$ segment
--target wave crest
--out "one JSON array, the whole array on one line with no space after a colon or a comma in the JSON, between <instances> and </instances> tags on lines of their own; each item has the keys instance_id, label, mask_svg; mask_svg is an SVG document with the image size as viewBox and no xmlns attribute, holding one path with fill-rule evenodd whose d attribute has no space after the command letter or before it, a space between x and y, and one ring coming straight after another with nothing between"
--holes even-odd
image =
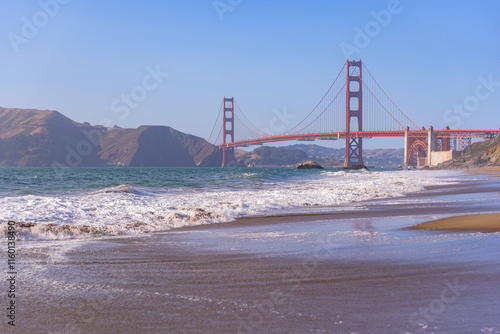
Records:
<instances>
[{"instance_id":1,"label":"wave crest","mask_svg":"<svg viewBox=\"0 0 500 334\"><path fill-rule=\"evenodd\" d=\"M128 193L139 194L143 194L143 193L137 190L137 189L130 185L124 184L114 187L105 188L89 193L92 194L115 193Z\"/></svg>"}]
</instances>

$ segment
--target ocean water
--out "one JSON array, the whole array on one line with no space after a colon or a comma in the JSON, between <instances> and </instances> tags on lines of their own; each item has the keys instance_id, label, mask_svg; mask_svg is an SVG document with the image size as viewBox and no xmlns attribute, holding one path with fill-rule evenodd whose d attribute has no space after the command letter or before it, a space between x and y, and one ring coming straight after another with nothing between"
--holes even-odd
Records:
<instances>
[{"instance_id":1,"label":"ocean water","mask_svg":"<svg viewBox=\"0 0 500 334\"><path fill-rule=\"evenodd\" d=\"M12 220L28 224L20 232L21 239L59 239L148 233L154 231L164 231L178 227L234 221L237 217L267 215L279 213L303 213L311 210L338 211L350 203L375 199L400 197L406 194L422 191L425 186L455 183L457 174L438 171L398 170L346 171L338 169L312 170L299 170L292 168L258 168L250 169L228 168L14 168L0 168L0 221Z\"/></svg>"}]
</instances>

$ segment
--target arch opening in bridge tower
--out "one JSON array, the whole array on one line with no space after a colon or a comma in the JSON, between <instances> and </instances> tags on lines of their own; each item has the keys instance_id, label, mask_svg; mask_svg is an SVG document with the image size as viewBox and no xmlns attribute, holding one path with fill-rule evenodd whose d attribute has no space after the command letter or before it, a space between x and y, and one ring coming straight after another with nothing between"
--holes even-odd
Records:
<instances>
[{"instance_id":1,"label":"arch opening in bridge tower","mask_svg":"<svg viewBox=\"0 0 500 334\"><path fill-rule=\"evenodd\" d=\"M349 84L349 91L354 92L359 92L360 90L360 83L357 81L351 81Z\"/></svg>"},{"instance_id":2,"label":"arch opening in bridge tower","mask_svg":"<svg viewBox=\"0 0 500 334\"><path fill-rule=\"evenodd\" d=\"M351 111L358 111L360 106L359 105L359 98L357 97L351 97L349 102L350 110Z\"/></svg>"}]
</instances>

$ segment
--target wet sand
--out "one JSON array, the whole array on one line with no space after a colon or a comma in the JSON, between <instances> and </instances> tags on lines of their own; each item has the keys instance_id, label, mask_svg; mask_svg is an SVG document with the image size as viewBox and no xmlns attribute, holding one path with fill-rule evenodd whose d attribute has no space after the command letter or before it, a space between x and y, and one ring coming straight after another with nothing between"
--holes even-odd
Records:
<instances>
[{"instance_id":1,"label":"wet sand","mask_svg":"<svg viewBox=\"0 0 500 334\"><path fill-rule=\"evenodd\" d=\"M426 193L405 198L364 202L325 213L243 218L231 223L192 227L138 237L118 237L89 241L39 242L33 247L27 243L18 254L24 268L20 271L18 321L17 331L10 331L5 322L0 325L0 332L41 333L373 333L498 333L500 329L499 309L500 237L498 233L454 233L424 230L408 230L410 226L451 216L492 212L499 208L498 181L486 179L465 180L459 185L429 188Z\"/></svg>"},{"instance_id":2,"label":"wet sand","mask_svg":"<svg viewBox=\"0 0 500 334\"><path fill-rule=\"evenodd\" d=\"M69 260L57 263L45 274L58 277L58 280L43 282L44 288L33 294L28 292L35 287L25 287L19 317L19 331L27 333L309 333L421 333L466 332L471 328L477 330L498 325L496 314L470 315L473 307L498 306L499 285L492 275L498 275L499 269L481 263L462 266L438 263L392 263L388 261L370 261L328 260L328 253L320 253L309 258L267 257L244 254L204 254L200 252L188 253L176 250L162 236L148 241L133 239L113 249L103 249L98 253L92 247L80 249L78 254L69 254ZM420 307L429 310L423 313L418 311ZM441 301L443 290L446 300Z\"/></svg>"},{"instance_id":3,"label":"wet sand","mask_svg":"<svg viewBox=\"0 0 500 334\"><path fill-rule=\"evenodd\" d=\"M420 230L432 230L455 231L470 231L493 232L500 232L500 207L498 213L467 215L457 216L445 218L420 224L410 227L411 229ZM465 171L468 173L475 175L488 175L492 178L496 179L500 177L500 166L491 166L493 167L471 168ZM499 189L489 189L499 193ZM456 186L461 187L461 184Z\"/></svg>"},{"instance_id":4,"label":"wet sand","mask_svg":"<svg viewBox=\"0 0 500 334\"><path fill-rule=\"evenodd\" d=\"M441 219L416 225L410 228L417 230L441 230L470 231L493 232L500 232L500 211L499 213L485 214L481 214L458 216Z\"/></svg>"}]
</instances>

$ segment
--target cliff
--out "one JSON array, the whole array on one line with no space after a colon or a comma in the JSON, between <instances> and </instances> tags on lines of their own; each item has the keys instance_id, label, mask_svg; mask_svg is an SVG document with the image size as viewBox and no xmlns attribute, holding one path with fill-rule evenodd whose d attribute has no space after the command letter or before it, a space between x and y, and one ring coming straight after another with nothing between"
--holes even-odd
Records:
<instances>
[{"instance_id":1,"label":"cliff","mask_svg":"<svg viewBox=\"0 0 500 334\"><path fill-rule=\"evenodd\" d=\"M496 138L475 143L469 145L461 156L449 161L443 163L437 166L443 168L451 168L474 167L500 166L500 136L496 137Z\"/></svg>"},{"instance_id":2,"label":"cliff","mask_svg":"<svg viewBox=\"0 0 500 334\"><path fill-rule=\"evenodd\" d=\"M183 133L166 126L142 126L136 129L108 128L75 122L56 111L28 109L10 109L0 108L0 166L53 166L58 165L74 167L81 166L110 166L177 167L212 166L221 166L222 152L202 138Z\"/></svg>"},{"instance_id":3,"label":"cliff","mask_svg":"<svg viewBox=\"0 0 500 334\"><path fill-rule=\"evenodd\" d=\"M82 124L74 122L56 111L28 109L8 109L0 108L0 166L50 166L54 163L69 165L76 164L87 166L103 166L107 164L97 155L100 150L99 143L93 150L87 145L82 144L88 140L85 134L89 131L104 134L107 130L104 128L98 129Z\"/></svg>"},{"instance_id":4,"label":"cliff","mask_svg":"<svg viewBox=\"0 0 500 334\"><path fill-rule=\"evenodd\" d=\"M222 159L222 155L217 148L201 138L180 132L170 127L164 126L142 126L136 129L121 129L117 128L109 129L108 133L101 142L103 148L100 154L101 158L115 165L138 167L184 167L207 166L215 166L220 167Z\"/></svg>"}]
</instances>

